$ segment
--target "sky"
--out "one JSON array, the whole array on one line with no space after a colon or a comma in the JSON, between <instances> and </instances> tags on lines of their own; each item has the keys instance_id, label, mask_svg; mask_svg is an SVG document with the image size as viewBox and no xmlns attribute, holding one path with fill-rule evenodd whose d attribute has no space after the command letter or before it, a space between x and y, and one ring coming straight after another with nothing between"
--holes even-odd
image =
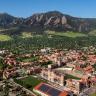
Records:
<instances>
[{"instance_id":1,"label":"sky","mask_svg":"<svg viewBox=\"0 0 96 96\"><path fill-rule=\"evenodd\" d=\"M50 11L59 11L65 14L68 14L76 17L91 18L96 18L96 0L0 0L0 13L7 13L17 17L26 17L30 16L35 13L38 13Z\"/></svg>"}]
</instances>

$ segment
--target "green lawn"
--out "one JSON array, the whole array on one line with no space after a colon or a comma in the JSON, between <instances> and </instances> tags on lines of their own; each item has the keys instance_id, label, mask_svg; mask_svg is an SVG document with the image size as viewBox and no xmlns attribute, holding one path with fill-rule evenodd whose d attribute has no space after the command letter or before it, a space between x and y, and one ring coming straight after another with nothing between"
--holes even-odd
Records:
<instances>
[{"instance_id":1,"label":"green lawn","mask_svg":"<svg viewBox=\"0 0 96 96\"><path fill-rule=\"evenodd\" d=\"M8 66L5 64L4 63L3 57L2 59L0 56L0 70L2 70ZM2 76L1 75L1 77L2 77Z\"/></svg>"},{"instance_id":2,"label":"green lawn","mask_svg":"<svg viewBox=\"0 0 96 96\"><path fill-rule=\"evenodd\" d=\"M44 81L39 79L32 76L30 76L24 79L18 79L20 80L15 79L15 82L21 85L30 90L34 90L32 89L37 85L42 82L46 82Z\"/></svg>"},{"instance_id":3,"label":"green lawn","mask_svg":"<svg viewBox=\"0 0 96 96\"><path fill-rule=\"evenodd\" d=\"M38 59L38 57L31 57L29 58L21 58L22 62L31 62L39 60Z\"/></svg>"},{"instance_id":4,"label":"green lawn","mask_svg":"<svg viewBox=\"0 0 96 96\"><path fill-rule=\"evenodd\" d=\"M76 32L58 32L50 31L46 31L47 34L52 35L63 36L75 38L76 37L84 37L88 35L82 33Z\"/></svg>"},{"instance_id":5,"label":"green lawn","mask_svg":"<svg viewBox=\"0 0 96 96\"><path fill-rule=\"evenodd\" d=\"M69 79L74 79L79 80L82 79L75 76L67 74L66 73L66 77L64 78Z\"/></svg>"},{"instance_id":6,"label":"green lawn","mask_svg":"<svg viewBox=\"0 0 96 96\"><path fill-rule=\"evenodd\" d=\"M96 96L96 93L93 94L89 96Z\"/></svg>"},{"instance_id":7,"label":"green lawn","mask_svg":"<svg viewBox=\"0 0 96 96\"><path fill-rule=\"evenodd\" d=\"M32 37L38 38L42 38L42 35L37 34L35 35L31 33L33 32L22 32L21 36L19 37L23 38L27 38L25 39L30 38L34 38Z\"/></svg>"},{"instance_id":8,"label":"green lawn","mask_svg":"<svg viewBox=\"0 0 96 96\"><path fill-rule=\"evenodd\" d=\"M96 30L94 30L90 32L87 34L91 36L96 36Z\"/></svg>"},{"instance_id":9,"label":"green lawn","mask_svg":"<svg viewBox=\"0 0 96 96\"><path fill-rule=\"evenodd\" d=\"M22 32L21 38L29 38L33 37L31 33L32 32Z\"/></svg>"},{"instance_id":10,"label":"green lawn","mask_svg":"<svg viewBox=\"0 0 96 96\"><path fill-rule=\"evenodd\" d=\"M2 70L3 69L3 65L0 61L0 70Z\"/></svg>"},{"instance_id":11,"label":"green lawn","mask_svg":"<svg viewBox=\"0 0 96 96\"><path fill-rule=\"evenodd\" d=\"M0 33L0 41L8 41L12 39L10 36L6 35L1 35Z\"/></svg>"}]
</instances>

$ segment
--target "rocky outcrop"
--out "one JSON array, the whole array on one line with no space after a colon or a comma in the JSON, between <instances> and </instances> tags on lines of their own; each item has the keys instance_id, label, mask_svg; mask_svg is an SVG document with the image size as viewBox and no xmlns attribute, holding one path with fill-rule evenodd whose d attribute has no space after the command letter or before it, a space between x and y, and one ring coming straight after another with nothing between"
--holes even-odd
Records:
<instances>
[{"instance_id":1,"label":"rocky outcrop","mask_svg":"<svg viewBox=\"0 0 96 96\"><path fill-rule=\"evenodd\" d=\"M0 27L5 27L20 26L24 26L22 27L23 29L25 25L27 29L28 28L34 29L35 28L39 30L39 28L44 30L49 29L47 30L63 31L67 31L72 30L70 31L84 32L88 32L92 30L96 29L96 19L89 18L85 19L87 18L78 18L74 17L64 14L61 13L57 11L53 11L51 12L36 14L35 14L29 17L24 19L25 18L20 18L14 17L4 13L5 14L0 14Z\"/></svg>"}]
</instances>

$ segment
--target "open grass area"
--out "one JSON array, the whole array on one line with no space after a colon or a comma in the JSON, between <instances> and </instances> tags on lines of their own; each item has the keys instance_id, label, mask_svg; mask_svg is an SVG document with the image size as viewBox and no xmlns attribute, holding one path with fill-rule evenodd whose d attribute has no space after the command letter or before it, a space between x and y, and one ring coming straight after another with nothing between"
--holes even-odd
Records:
<instances>
[{"instance_id":1,"label":"open grass area","mask_svg":"<svg viewBox=\"0 0 96 96\"><path fill-rule=\"evenodd\" d=\"M30 38L34 37L39 38L43 36L41 35L35 34L37 35L32 34L32 32L22 32L21 36L19 37L24 38Z\"/></svg>"},{"instance_id":2,"label":"open grass area","mask_svg":"<svg viewBox=\"0 0 96 96\"><path fill-rule=\"evenodd\" d=\"M2 70L3 69L3 65L0 61L0 70Z\"/></svg>"},{"instance_id":3,"label":"open grass area","mask_svg":"<svg viewBox=\"0 0 96 96\"><path fill-rule=\"evenodd\" d=\"M13 27L9 28L0 28L0 31L5 31L12 30L16 30L18 28L16 27Z\"/></svg>"},{"instance_id":4,"label":"open grass area","mask_svg":"<svg viewBox=\"0 0 96 96\"><path fill-rule=\"evenodd\" d=\"M0 28L0 31L7 31L11 29L8 29Z\"/></svg>"},{"instance_id":5,"label":"open grass area","mask_svg":"<svg viewBox=\"0 0 96 96\"><path fill-rule=\"evenodd\" d=\"M66 73L66 77L64 78L69 79L74 79L79 80L82 79L75 76L67 74Z\"/></svg>"},{"instance_id":6,"label":"open grass area","mask_svg":"<svg viewBox=\"0 0 96 96\"><path fill-rule=\"evenodd\" d=\"M75 38L76 37L84 37L88 35L86 34L85 34L77 32L58 32L50 31L45 32L50 35L52 35L63 36Z\"/></svg>"},{"instance_id":7,"label":"open grass area","mask_svg":"<svg viewBox=\"0 0 96 96\"><path fill-rule=\"evenodd\" d=\"M10 36L6 35L1 35L0 33L0 41L8 41L12 39Z\"/></svg>"},{"instance_id":8,"label":"open grass area","mask_svg":"<svg viewBox=\"0 0 96 96\"><path fill-rule=\"evenodd\" d=\"M32 57L28 58L21 58L22 62L32 62L38 60L38 57Z\"/></svg>"},{"instance_id":9,"label":"open grass area","mask_svg":"<svg viewBox=\"0 0 96 96\"><path fill-rule=\"evenodd\" d=\"M0 61L0 70L2 70L3 69L3 65Z\"/></svg>"},{"instance_id":10,"label":"open grass area","mask_svg":"<svg viewBox=\"0 0 96 96\"><path fill-rule=\"evenodd\" d=\"M32 32L22 32L21 38L29 38L33 37L31 33Z\"/></svg>"},{"instance_id":11,"label":"open grass area","mask_svg":"<svg viewBox=\"0 0 96 96\"><path fill-rule=\"evenodd\" d=\"M89 96L96 96L96 93L93 94Z\"/></svg>"},{"instance_id":12,"label":"open grass area","mask_svg":"<svg viewBox=\"0 0 96 96\"><path fill-rule=\"evenodd\" d=\"M94 30L90 32L87 34L91 36L96 36L96 30Z\"/></svg>"},{"instance_id":13,"label":"open grass area","mask_svg":"<svg viewBox=\"0 0 96 96\"><path fill-rule=\"evenodd\" d=\"M0 56L0 70L2 70L4 66L3 62L3 58L2 60Z\"/></svg>"},{"instance_id":14,"label":"open grass area","mask_svg":"<svg viewBox=\"0 0 96 96\"><path fill-rule=\"evenodd\" d=\"M32 76L29 76L29 77L17 80L16 78L15 81L15 82L19 84L32 91L35 86L42 82L46 82L44 81L39 79Z\"/></svg>"}]
</instances>

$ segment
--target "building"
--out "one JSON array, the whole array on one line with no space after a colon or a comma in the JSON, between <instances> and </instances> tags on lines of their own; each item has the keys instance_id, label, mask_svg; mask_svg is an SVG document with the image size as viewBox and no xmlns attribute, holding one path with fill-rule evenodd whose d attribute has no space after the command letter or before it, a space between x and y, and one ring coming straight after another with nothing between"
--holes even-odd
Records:
<instances>
[{"instance_id":1,"label":"building","mask_svg":"<svg viewBox=\"0 0 96 96\"><path fill-rule=\"evenodd\" d=\"M32 67L27 69L27 74L31 75L34 74L39 74L41 72L41 68L37 67Z\"/></svg>"},{"instance_id":2,"label":"building","mask_svg":"<svg viewBox=\"0 0 96 96\"><path fill-rule=\"evenodd\" d=\"M82 82L79 80L72 79L68 79L67 81L66 79L66 87L68 88L76 94L79 94L86 86L86 82Z\"/></svg>"},{"instance_id":3,"label":"building","mask_svg":"<svg viewBox=\"0 0 96 96\"><path fill-rule=\"evenodd\" d=\"M3 73L3 78L6 79L7 79L18 76L18 72L17 71L16 72L17 68L13 68L11 69L6 69Z\"/></svg>"},{"instance_id":4,"label":"building","mask_svg":"<svg viewBox=\"0 0 96 96\"><path fill-rule=\"evenodd\" d=\"M65 74L57 72L56 70L52 70L47 68L43 69L42 68L41 74L42 78L46 79L50 81L60 85L63 86L64 86L64 84L65 78L64 80Z\"/></svg>"},{"instance_id":5,"label":"building","mask_svg":"<svg viewBox=\"0 0 96 96\"><path fill-rule=\"evenodd\" d=\"M61 91L55 88L54 88L51 86L45 83L40 83L40 84L36 86L33 90L35 92L41 95L42 96L73 96L72 93L68 92L64 90L65 91Z\"/></svg>"}]
</instances>

